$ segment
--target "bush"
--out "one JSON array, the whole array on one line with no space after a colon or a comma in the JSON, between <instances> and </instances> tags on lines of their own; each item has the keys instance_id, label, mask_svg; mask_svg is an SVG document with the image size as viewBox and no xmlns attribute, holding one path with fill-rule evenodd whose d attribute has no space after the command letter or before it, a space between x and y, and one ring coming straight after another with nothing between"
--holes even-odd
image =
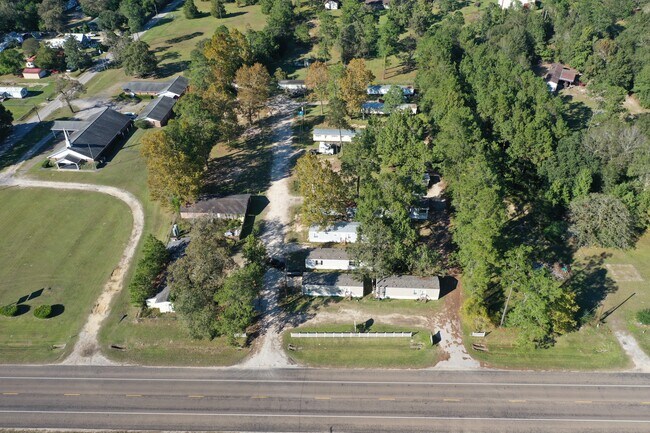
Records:
<instances>
[{"instance_id":1,"label":"bush","mask_svg":"<svg viewBox=\"0 0 650 433\"><path fill-rule=\"evenodd\" d=\"M187 19L193 19L197 18L201 15L196 6L194 2L194 0L185 0L185 1L184 5L182 9L184 14Z\"/></svg>"},{"instance_id":2,"label":"bush","mask_svg":"<svg viewBox=\"0 0 650 433\"><path fill-rule=\"evenodd\" d=\"M639 322L644 325L650 325L650 309L643 309L645 310L641 310L636 313L636 317Z\"/></svg>"},{"instance_id":3,"label":"bush","mask_svg":"<svg viewBox=\"0 0 650 433\"><path fill-rule=\"evenodd\" d=\"M145 240L143 247L142 257L137 264L133 277L129 285L130 298L133 305L139 307L143 307L147 298L153 296L156 292L158 282L157 278L164 269L169 258L169 253L164 244L160 241L150 234Z\"/></svg>"},{"instance_id":4,"label":"bush","mask_svg":"<svg viewBox=\"0 0 650 433\"><path fill-rule=\"evenodd\" d=\"M12 317L16 315L18 311L18 305L14 304L10 304L10 305L1 306L0 309L0 315L6 316L8 317Z\"/></svg>"},{"instance_id":5,"label":"bush","mask_svg":"<svg viewBox=\"0 0 650 433\"><path fill-rule=\"evenodd\" d=\"M151 124L147 121L143 119L137 119L139 120L135 120L134 125L139 129L147 129L151 128Z\"/></svg>"},{"instance_id":6,"label":"bush","mask_svg":"<svg viewBox=\"0 0 650 433\"><path fill-rule=\"evenodd\" d=\"M34 316L41 319L45 319L49 317L52 313L52 309L51 305L41 305L37 307L36 307L34 311Z\"/></svg>"},{"instance_id":7,"label":"bush","mask_svg":"<svg viewBox=\"0 0 650 433\"><path fill-rule=\"evenodd\" d=\"M46 159L41 163L42 168L51 168L53 165L50 159Z\"/></svg>"}]
</instances>

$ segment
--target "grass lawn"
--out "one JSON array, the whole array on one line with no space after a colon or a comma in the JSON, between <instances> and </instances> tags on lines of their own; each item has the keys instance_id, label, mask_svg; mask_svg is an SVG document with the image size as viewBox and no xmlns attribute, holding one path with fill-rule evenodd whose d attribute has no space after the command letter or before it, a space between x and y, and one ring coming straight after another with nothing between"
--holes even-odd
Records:
<instances>
[{"instance_id":1,"label":"grass lawn","mask_svg":"<svg viewBox=\"0 0 650 433\"><path fill-rule=\"evenodd\" d=\"M25 136L20 140L9 150L0 156L0 171L9 166L19 161L23 155L44 137L50 134L50 130L53 123L48 121L46 122L42 122L37 125Z\"/></svg>"},{"instance_id":2,"label":"grass lawn","mask_svg":"<svg viewBox=\"0 0 650 433\"><path fill-rule=\"evenodd\" d=\"M39 80L26 80L18 77L10 76L4 76L0 78L0 85L5 86L11 86L24 87L29 91L28 96L22 99L7 99L2 103L13 115L15 123L23 120L33 113L36 107L47 101L45 99L54 97L54 77L49 77Z\"/></svg>"},{"instance_id":3,"label":"grass lawn","mask_svg":"<svg viewBox=\"0 0 650 433\"><path fill-rule=\"evenodd\" d=\"M243 32L248 28L259 30L264 27L266 18L262 13L259 5L248 6L239 8L233 3L225 3L227 14L223 19L212 18L209 14L210 2L196 1L197 8L203 13L203 17L189 20L184 15L180 9L171 13L143 35L141 39L149 44L159 60L159 69L157 77L147 79L162 80L167 80L172 76L180 73L188 68L189 64L190 54L200 40L212 37L218 26L224 25L230 28L236 28ZM107 70L97 74L87 85L87 92L83 97L98 96L110 97L120 92L121 84L134 79L126 75L122 68Z\"/></svg>"},{"instance_id":4,"label":"grass lawn","mask_svg":"<svg viewBox=\"0 0 650 433\"><path fill-rule=\"evenodd\" d=\"M650 355L650 326L638 323L635 316L637 311L650 307L650 234L646 233L637 243L634 249L623 251L619 250L587 249L579 251L579 257L584 258L591 258L595 256L601 260L606 273L606 282L609 287L602 297L606 296L601 306L596 313L596 317L604 317L610 326L624 328L631 332L645 352Z\"/></svg>"},{"instance_id":5,"label":"grass lawn","mask_svg":"<svg viewBox=\"0 0 650 433\"><path fill-rule=\"evenodd\" d=\"M286 349L290 343L298 350L286 350L290 358L299 363L316 367L365 368L422 368L434 366L440 359L440 351L437 346L432 346L430 342L430 332L424 329L375 324L371 327L370 332L394 332L411 331L417 333L412 337L376 338L294 338L290 336L291 331L286 331L283 335L283 344ZM344 325L330 324L316 327L303 327L292 330L296 332L351 332L354 324Z\"/></svg>"},{"instance_id":6,"label":"grass lawn","mask_svg":"<svg viewBox=\"0 0 650 433\"><path fill-rule=\"evenodd\" d=\"M0 219L4 225L3 241L0 245L0 304L10 304L31 294L33 298L21 304L24 311L42 304L60 305L57 316L44 320L35 318L31 310L14 318L0 317L0 362L50 362L58 360L69 351L93 304L118 261L131 231L132 218L127 206L118 200L102 194L35 189L8 189L0 190L0 199L4 205L0 208ZM65 345L65 349L53 349L52 345Z\"/></svg>"},{"instance_id":7,"label":"grass lawn","mask_svg":"<svg viewBox=\"0 0 650 433\"><path fill-rule=\"evenodd\" d=\"M559 338L554 346L548 349L540 349L529 351L523 351L514 345L516 337L512 330L498 329L491 333L485 338L474 338L470 336L471 331L464 326L464 341L467 349L472 357L492 367L509 369L572 370L617 369L630 367L630 362L609 327L601 325L600 328L585 326L581 330L566 335ZM486 353L472 349L472 343L485 344L490 351Z\"/></svg>"}]
</instances>

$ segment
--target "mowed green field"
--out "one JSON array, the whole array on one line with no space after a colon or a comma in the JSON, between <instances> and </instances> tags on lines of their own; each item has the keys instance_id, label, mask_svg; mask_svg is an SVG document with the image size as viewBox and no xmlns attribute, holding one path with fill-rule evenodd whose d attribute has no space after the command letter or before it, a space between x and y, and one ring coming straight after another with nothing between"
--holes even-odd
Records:
<instances>
[{"instance_id":1,"label":"mowed green field","mask_svg":"<svg viewBox=\"0 0 650 433\"><path fill-rule=\"evenodd\" d=\"M70 350L94 303L119 260L132 227L132 216L127 206L119 200L102 194L40 189L9 189L0 190L0 220L3 224L3 238L0 244L0 305L11 304L27 296L37 296L22 303L24 313L15 317L0 316L0 363L58 361ZM37 319L33 314L34 308L43 304L58 305L58 315L48 319ZM65 349L53 349L52 345L65 345Z\"/></svg>"}]
</instances>

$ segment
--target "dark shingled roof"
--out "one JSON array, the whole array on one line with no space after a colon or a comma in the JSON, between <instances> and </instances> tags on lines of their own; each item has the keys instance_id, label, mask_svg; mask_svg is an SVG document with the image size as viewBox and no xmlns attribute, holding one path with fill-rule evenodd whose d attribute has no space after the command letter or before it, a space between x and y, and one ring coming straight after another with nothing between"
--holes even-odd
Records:
<instances>
[{"instance_id":1,"label":"dark shingled roof","mask_svg":"<svg viewBox=\"0 0 650 433\"><path fill-rule=\"evenodd\" d=\"M109 108L105 108L87 120L85 126L79 129L69 136L72 150L90 158L97 159L105 149L132 121L126 116Z\"/></svg>"},{"instance_id":2,"label":"dark shingled roof","mask_svg":"<svg viewBox=\"0 0 650 433\"><path fill-rule=\"evenodd\" d=\"M126 83L123 87L123 91L129 91L135 93L157 93L170 92L179 95L183 94L189 85L188 79L182 76L179 76L165 82L145 81L134 81Z\"/></svg>"},{"instance_id":3,"label":"dark shingled roof","mask_svg":"<svg viewBox=\"0 0 650 433\"><path fill-rule=\"evenodd\" d=\"M150 102L145 108L138 117L138 119L150 119L158 121L161 121L167 117L171 111L176 102L177 101L173 98L167 97L163 97L157 98Z\"/></svg>"},{"instance_id":4,"label":"dark shingled roof","mask_svg":"<svg viewBox=\"0 0 650 433\"><path fill-rule=\"evenodd\" d=\"M377 287L388 287L422 289L440 289L440 282L438 277L421 277L406 275L400 276L393 276L382 279L377 282Z\"/></svg>"},{"instance_id":5,"label":"dark shingled roof","mask_svg":"<svg viewBox=\"0 0 650 433\"><path fill-rule=\"evenodd\" d=\"M322 259L345 260L349 260L349 256L345 250L336 248L318 248L309 252L307 259L321 260Z\"/></svg>"},{"instance_id":6,"label":"dark shingled roof","mask_svg":"<svg viewBox=\"0 0 650 433\"><path fill-rule=\"evenodd\" d=\"M303 274L303 280L302 282L303 286L308 285L328 286L330 287L334 286L363 287L363 281L362 281L352 274L338 273L334 272L330 273L313 272Z\"/></svg>"},{"instance_id":7,"label":"dark shingled roof","mask_svg":"<svg viewBox=\"0 0 650 433\"><path fill-rule=\"evenodd\" d=\"M195 213L244 215L246 214L251 194L241 194L218 198L209 198L203 199L191 205L181 207L180 212L183 213Z\"/></svg>"}]
</instances>

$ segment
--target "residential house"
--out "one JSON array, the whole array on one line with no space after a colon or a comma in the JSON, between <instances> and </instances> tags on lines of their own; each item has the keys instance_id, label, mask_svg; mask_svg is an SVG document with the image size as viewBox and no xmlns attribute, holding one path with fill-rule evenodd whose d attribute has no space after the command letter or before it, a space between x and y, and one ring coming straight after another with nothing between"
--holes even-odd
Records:
<instances>
[{"instance_id":1,"label":"residential house","mask_svg":"<svg viewBox=\"0 0 650 433\"><path fill-rule=\"evenodd\" d=\"M347 252L343 249L333 248L318 248L310 251L305 261L305 266L307 269L326 270L342 270L346 271L355 269L355 267Z\"/></svg>"},{"instance_id":2,"label":"residential house","mask_svg":"<svg viewBox=\"0 0 650 433\"><path fill-rule=\"evenodd\" d=\"M357 222L338 222L329 227L323 229L316 225L310 226L308 237L309 242L320 243L353 243L357 241L357 237L358 229L360 224Z\"/></svg>"},{"instance_id":3,"label":"residential house","mask_svg":"<svg viewBox=\"0 0 650 433\"><path fill-rule=\"evenodd\" d=\"M154 309L158 309L162 313L174 313L174 308L172 302L169 301L170 290L170 286L166 285L164 289L153 297L146 300L146 304L147 308Z\"/></svg>"},{"instance_id":4,"label":"residential house","mask_svg":"<svg viewBox=\"0 0 650 433\"><path fill-rule=\"evenodd\" d=\"M311 272L303 274L302 287L302 294L308 296L325 296L348 297L360 298L364 296L364 282L354 275L342 273L327 273Z\"/></svg>"},{"instance_id":5,"label":"residential house","mask_svg":"<svg viewBox=\"0 0 650 433\"><path fill-rule=\"evenodd\" d=\"M307 89L306 85L304 80L278 80L278 87L283 90L289 93L293 93L297 94L300 93L304 93Z\"/></svg>"},{"instance_id":6,"label":"residential house","mask_svg":"<svg viewBox=\"0 0 650 433\"><path fill-rule=\"evenodd\" d=\"M35 55L26 59L25 63L25 67L28 68L35 68L35 65L36 55Z\"/></svg>"},{"instance_id":7,"label":"residential house","mask_svg":"<svg viewBox=\"0 0 650 433\"><path fill-rule=\"evenodd\" d=\"M576 83L579 73L577 70L571 68L560 63L554 63L551 67L546 77L547 83L551 91L555 93L561 85L565 85L570 86Z\"/></svg>"},{"instance_id":8,"label":"residential house","mask_svg":"<svg viewBox=\"0 0 650 433\"><path fill-rule=\"evenodd\" d=\"M146 121L155 127L161 127L166 125L173 113L172 109L176 103L176 99L164 96L152 100L139 115L137 119Z\"/></svg>"},{"instance_id":9,"label":"residential house","mask_svg":"<svg viewBox=\"0 0 650 433\"><path fill-rule=\"evenodd\" d=\"M23 87L0 87L0 98L7 98L20 99L25 98L28 94L28 90Z\"/></svg>"},{"instance_id":10,"label":"residential house","mask_svg":"<svg viewBox=\"0 0 650 433\"><path fill-rule=\"evenodd\" d=\"M91 42L91 38L87 35L83 33L66 33L62 37L45 40L45 44L49 45L51 48L55 48L59 49L63 47L65 43L69 38L73 38L77 40L83 48L89 46Z\"/></svg>"},{"instance_id":11,"label":"residential house","mask_svg":"<svg viewBox=\"0 0 650 433\"><path fill-rule=\"evenodd\" d=\"M124 92L132 96L139 95L164 96L177 99L185 93L189 86L189 80L182 76L178 76L170 80L164 82L148 81L134 81L126 83L122 88Z\"/></svg>"},{"instance_id":12,"label":"residential house","mask_svg":"<svg viewBox=\"0 0 650 433\"><path fill-rule=\"evenodd\" d=\"M402 299L425 300L435 300L440 298L440 281L439 277L421 277L406 275L401 276L392 276L377 281L375 291L376 297L382 299Z\"/></svg>"},{"instance_id":13,"label":"residential house","mask_svg":"<svg viewBox=\"0 0 650 433\"><path fill-rule=\"evenodd\" d=\"M339 1L335 0L327 0L326 2L325 0L324 6L326 10L337 10L340 8L340 4Z\"/></svg>"},{"instance_id":14,"label":"residential house","mask_svg":"<svg viewBox=\"0 0 650 433\"><path fill-rule=\"evenodd\" d=\"M391 114L384 111L384 103L377 101L368 101L362 104L362 112L365 114L378 115L382 115ZM404 104L401 104L394 108L397 110L408 112L412 114L417 114L417 104L408 103Z\"/></svg>"},{"instance_id":15,"label":"residential house","mask_svg":"<svg viewBox=\"0 0 650 433\"><path fill-rule=\"evenodd\" d=\"M394 85L371 85L367 87L367 94L371 96L385 96ZM415 90L413 86L397 85L402 89L404 97L411 97L415 95Z\"/></svg>"},{"instance_id":16,"label":"residential house","mask_svg":"<svg viewBox=\"0 0 650 433\"><path fill-rule=\"evenodd\" d=\"M46 70L38 68L27 68L23 69L22 74L23 78L28 79L35 79L37 80L42 78L46 76L47 72Z\"/></svg>"},{"instance_id":17,"label":"residential house","mask_svg":"<svg viewBox=\"0 0 650 433\"><path fill-rule=\"evenodd\" d=\"M499 0L499 6L504 9L507 9L514 6L518 4L525 8L528 8L535 5L535 0Z\"/></svg>"},{"instance_id":18,"label":"residential house","mask_svg":"<svg viewBox=\"0 0 650 433\"><path fill-rule=\"evenodd\" d=\"M79 168L83 163L102 161L114 146L121 138L125 137L132 125L130 118L118 112L106 107L85 121L55 121L51 131L63 131L66 146L47 157L54 161L59 169Z\"/></svg>"},{"instance_id":19,"label":"residential house","mask_svg":"<svg viewBox=\"0 0 650 433\"><path fill-rule=\"evenodd\" d=\"M180 217L184 219L205 218L203 217L211 218L243 221L247 213L251 198L251 194L240 194L219 198L215 197L202 199L193 204L180 207Z\"/></svg>"}]
</instances>

